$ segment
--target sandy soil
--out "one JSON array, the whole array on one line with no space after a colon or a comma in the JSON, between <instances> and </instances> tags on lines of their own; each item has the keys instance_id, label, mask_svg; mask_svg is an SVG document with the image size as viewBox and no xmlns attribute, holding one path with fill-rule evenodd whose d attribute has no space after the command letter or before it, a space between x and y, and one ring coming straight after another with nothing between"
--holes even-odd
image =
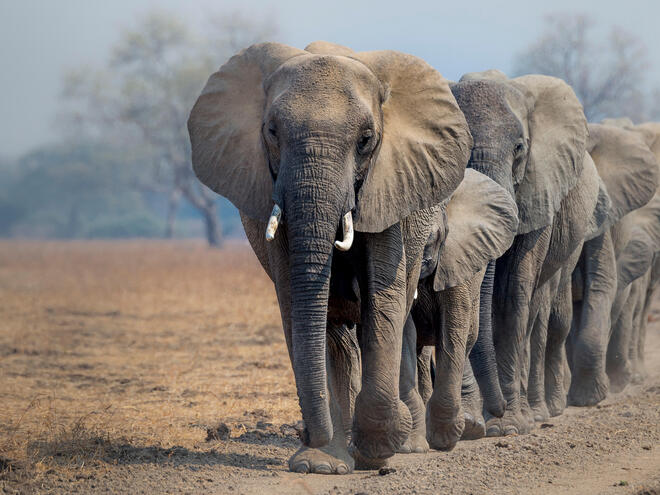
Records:
<instances>
[{"instance_id":1,"label":"sandy soil","mask_svg":"<svg viewBox=\"0 0 660 495\"><path fill-rule=\"evenodd\" d=\"M296 426L299 414L274 291L247 246L232 246L217 252L197 243L120 242L27 243L4 242L0 246L0 491L8 493L275 493L287 494L484 493L597 494L660 493L660 321L650 323L646 361L650 376L644 384L630 388L594 408L572 408L525 436L461 442L453 452L394 456L388 472L359 472L346 476L299 475L286 472L286 460L298 446ZM657 302L652 316L658 320L660 306Z\"/></svg>"}]
</instances>

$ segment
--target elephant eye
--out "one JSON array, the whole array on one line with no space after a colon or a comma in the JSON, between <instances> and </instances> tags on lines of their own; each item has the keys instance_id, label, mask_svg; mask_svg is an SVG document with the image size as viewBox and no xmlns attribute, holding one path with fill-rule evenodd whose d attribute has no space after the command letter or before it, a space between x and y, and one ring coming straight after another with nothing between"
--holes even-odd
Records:
<instances>
[{"instance_id":1,"label":"elephant eye","mask_svg":"<svg viewBox=\"0 0 660 495\"><path fill-rule=\"evenodd\" d=\"M365 154L369 152L373 149L374 134L372 130L370 129L365 131L359 139L357 143L357 150L359 154Z\"/></svg>"},{"instance_id":2,"label":"elephant eye","mask_svg":"<svg viewBox=\"0 0 660 495\"><path fill-rule=\"evenodd\" d=\"M524 149L524 147L523 143L520 142L516 144L514 148L514 157L517 157L521 155Z\"/></svg>"},{"instance_id":3,"label":"elephant eye","mask_svg":"<svg viewBox=\"0 0 660 495\"><path fill-rule=\"evenodd\" d=\"M269 136L275 139L277 139L277 129L275 124L272 120L268 125L268 132Z\"/></svg>"}]
</instances>

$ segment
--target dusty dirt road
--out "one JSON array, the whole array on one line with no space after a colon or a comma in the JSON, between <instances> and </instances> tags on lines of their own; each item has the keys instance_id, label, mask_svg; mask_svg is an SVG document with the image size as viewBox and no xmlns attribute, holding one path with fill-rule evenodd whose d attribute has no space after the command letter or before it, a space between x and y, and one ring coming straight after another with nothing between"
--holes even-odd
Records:
<instances>
[{"instance_id":1,"label":"dusty dirt road","mask_svg":"<svg viewBox=\"0 0 660 495\"><path fill-rule=\"evenodd\" d=\"M627 494L660 493L660 320L650 324L646 359L649 376L644 384L630 388L594 408L574 408L538 427L531 435L461 442L453 452L394 456L388 473L360 472L347 476L297 475L286 471L286 460L298 446L295 425L299 415L274 292L248 247L233 246L217 252L196 243L109 242L39 243L4 242L0 246L0 491L7 493L174 493L317 494L454 493ZM654 319L660 317L660 304L655 304Z\"/></svg>"}]
</instances>

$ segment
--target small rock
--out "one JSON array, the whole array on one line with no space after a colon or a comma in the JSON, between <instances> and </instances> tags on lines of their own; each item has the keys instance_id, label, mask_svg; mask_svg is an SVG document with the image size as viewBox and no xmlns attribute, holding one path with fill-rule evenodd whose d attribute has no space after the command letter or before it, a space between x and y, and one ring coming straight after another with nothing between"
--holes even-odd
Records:
<instances>
[{"instance_id":1,"label":"small rock","mask_svg":"<svg viewBox=\"0 0 660 495\"><path fill-rule=\"evenodd\" d=\"M623 480L619 481L619 482L614 484L613 486L627 486L630 484L627 481Z\"/></svg>"},{"instance_id":2,"label":"small rock","mask_svg":"<svg viewBox=\"0 0 660 495\"><path fill-rule=\"evenodd\" d=\"M651 450L651 445L647 444L641 445L642 449L647 450Z\"/></svg>"},{"instance_id":3,"label":"small rock","mask_svg":"<svg viewBox=\"0 0 660 495\"><path fill-rule=\"evenodd\" d=\"M573 443L569 443L569 448L573 449L574 448L577 446Z\"/></svg>"},{"instance_id":4,"label":"small rock","mask_svg":"<svg viewBox=\"0 0 660 495\"><path fill-rule=\"evenodd\" d=\"M378 473L380 476L384 476L390 474L396 473L396 469L395 468L387 467L382 467L384 468L380 468Z\"/></svg>"},{"instance_id":5,"label":"small rock","mask_svg":"<svg viewBox=\"0 0 660 495\"><path fill-rule=\"evenodd\" d=\"M541 429L550 428L554 427L554 424L548 423L542 423L540 426Z\"/></svg>"},{"instance_id":6,"label":"small rock","mask_svg":"<svg viewBox=\"0 0 660 495\"><path fill-rule=\"evenodd\" d=\"M228 440L230 437L231 429L224 423L220 423L219 425L213 428L207 428L207 434L206 441L223 440L221 441Z\"/></svg>"},{"instance_id":7,"label":"small rock","mask_svg":"<svg viewBox=\"0 0 660 495\"><path fill-rule=\"evenodd\" d=\"M496 447L504 448L508 448L509 447L509 443L501 440L496 443L495 444Z\"/></svg>"}]
</instances>

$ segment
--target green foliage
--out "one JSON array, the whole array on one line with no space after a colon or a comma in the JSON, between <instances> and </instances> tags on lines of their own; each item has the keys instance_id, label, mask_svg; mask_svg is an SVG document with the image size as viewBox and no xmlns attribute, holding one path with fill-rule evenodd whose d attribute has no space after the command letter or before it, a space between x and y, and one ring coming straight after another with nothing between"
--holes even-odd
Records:
<instances>
[{"instance_id":1,"label":"green foliage","mask_svg":"<svg viewBox=\"0 0 660 495\"><path fill-rule=\"evenodd\" d=\"M154 236L162 234L162 223L149 207L137 187L140 167L140 157L102 144L90 143L67 143L40 148L22 157L17 164L17 173L6 185L0 197L0 235L11 235L24 237L55 238L111 237L114 231L119 237L142 236ZM123 221L124 227L118 227Z\"/></svg>"}]
</instances>

